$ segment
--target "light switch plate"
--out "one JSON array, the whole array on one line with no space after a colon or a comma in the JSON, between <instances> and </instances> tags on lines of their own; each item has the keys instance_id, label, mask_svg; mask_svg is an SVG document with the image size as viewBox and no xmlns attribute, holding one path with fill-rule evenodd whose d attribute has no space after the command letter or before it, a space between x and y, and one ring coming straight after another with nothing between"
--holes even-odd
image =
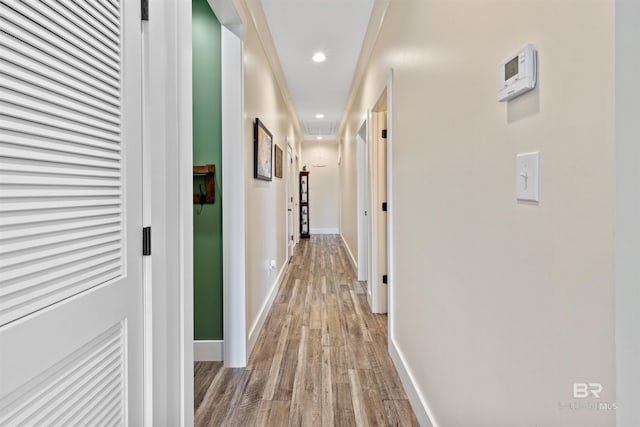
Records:
<instances>
[{"instance_id":1,"label":"light switch plate","mask_svg":"<svg viewBox=\"0 0 640 427\"><path fill-rule=\"evenodd\" d=\"M540 182L539 172L540 152L522 153L517 155L516 164L516 192L517 200L526 201L539 202L539 180Z\"/></svg>"}]
</instances>

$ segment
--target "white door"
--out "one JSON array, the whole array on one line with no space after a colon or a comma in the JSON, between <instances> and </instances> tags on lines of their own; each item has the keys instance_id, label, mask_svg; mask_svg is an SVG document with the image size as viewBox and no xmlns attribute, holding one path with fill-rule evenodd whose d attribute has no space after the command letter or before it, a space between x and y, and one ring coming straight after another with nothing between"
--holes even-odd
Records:
<instances>
[{"instance_id":1,"label":"white door","mask_svg":"<svg viewBox=\"0 0 640 427\"><path fill-rule=\"evenodd\" d=\"M298 156L294 154L294 159L292 175L293 183L293 192L294 208L293 212L294 222L294 247L299 243L300 239L300 213L299 198L300 188L299 181L300 161Z\"/></svg>"},{"instance_id":2,"label":"white door","mask_svg":"<svg viewBox=\"0 0 640 427\"><path fill-rule=\"evenodd\" d=\"M61 2L52 0L0 0L0 206L0 425L142 425L142 214L140 2L128 0L79 0Z\"/></svg>"},{"instance_id":3,"label":"white door","mask_svg":"<svg viewBox=\"0 0 640 427\"><path fill-rule=\"evenodd\" d=\"M387 115L385 111L378 113L378 130L377 135L378 141L376 149L378 154L377 174L378 206L375 208L378 209L377 225L378 229L378 280L377 309L379 313L387 313L387 295L388 291L387 280L388 259L387 248L387 212L386 208L387 202L387 138L382 136L387 128Z\"/></svg>"},{"instance_id":4,"label":"white door","mask_svg":"<svg viewBox=\"0 0 640 427\"><path fill-rule=\"evenodd\" d=\"M291 147L287 145L286 173L287 175L287 249L288 258L292 258L295 245L294 217L295 195L295 177L293 157Z\"/></svg>"}]
</instances>

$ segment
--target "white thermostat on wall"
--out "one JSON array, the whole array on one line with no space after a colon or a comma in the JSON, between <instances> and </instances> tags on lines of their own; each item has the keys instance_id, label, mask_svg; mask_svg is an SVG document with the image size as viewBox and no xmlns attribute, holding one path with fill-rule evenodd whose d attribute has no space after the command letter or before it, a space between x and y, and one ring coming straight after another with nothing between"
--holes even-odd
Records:
<instances>
[{"instance_id":1,"label":"white thermostat on wall","mask_svg":"<svg viewBox=\"0 0 640 427\"><path fill-rule=\"evenodd\" d=\"M527 44L522 50L511 56L499 66L499 82L498 101L503 102L514 98L535 88L537 76L536 51L532 44Z\"/></svg>"}]
</instances>

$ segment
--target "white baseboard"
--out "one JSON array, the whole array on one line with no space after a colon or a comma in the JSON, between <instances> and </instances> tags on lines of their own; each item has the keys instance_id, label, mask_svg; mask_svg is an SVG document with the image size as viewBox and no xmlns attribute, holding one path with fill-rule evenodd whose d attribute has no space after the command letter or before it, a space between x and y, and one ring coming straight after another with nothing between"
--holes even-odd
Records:
<instances>
[{"instance_id":1,"label":"white baseboard","mask_svg":"<svg viewBox=\"0 0 640 427\"><path fill-rule=\"evenodd\" d=\"M339 234L339 229L337 228L310 228L310 234Z\"/></svg>"},{"instance_id":2,"label":"white baseboard","mask_svg":"<svg viewBox=\"0 0 640 427\"><path fill-rule=\"evenodd\" d=\"M194 340L194 361L224 361L224 340Z\"/></svg>"},{"instance_id":3,"label":"white baseboard","mask_svg":"<svg viewBox=\"0 0 640 427\"><path fill-rule=\"evenodd\" d=\"M437 427L430 409L424 398L417 387L415 380L402 355L394 340L390 338L389 343L389 353L406 392L411 406L421 427Z\"/></svg>"},{"instance_id":4,"label":"white baseboard","mask_svg":"<svg viewBox=\"0 0 640 427\"><path fill-rule=\"evenodd\" d=\"M340 236L343 242L349 256L349 260L350 260L353 267L356 272L358 271L357 261L355 259L343 235L341 233Z\"/></svg>"},{"instance_id":5,"label":"white baseboard","mask_svg":"<svg viewBox=\"0 0 640 427\"><path fill-rule=\"evenodd\" d=\"M247 350L247 357L251 354L260 333L277 294L288 267L289 263L285 262L271 288L258 317L252 326L248 335Z\"/></svg>"}]
</instances>

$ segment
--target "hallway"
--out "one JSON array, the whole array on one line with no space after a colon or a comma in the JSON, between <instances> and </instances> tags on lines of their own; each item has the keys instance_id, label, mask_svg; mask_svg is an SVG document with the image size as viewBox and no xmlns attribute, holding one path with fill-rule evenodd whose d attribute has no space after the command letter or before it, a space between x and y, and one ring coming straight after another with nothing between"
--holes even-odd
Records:
<instances>
[{"instance_id":1,"label":"hallway","mask_svg":"<svg viewBox=\"0 0 640 427\"><path fill-rule=\"evenodd\" d=\"M333 235L319 235L300 241L268 318L252 353L246 369L225 369L220 362L196 362L195 367L195 426L239 425L244 426L323 425L327 426L378 425L410 426L418 424L396 371L387 353L387 316L372 314L368 305L364 286L358 282L340 237Z\"/></svg>"}]
</instances>

